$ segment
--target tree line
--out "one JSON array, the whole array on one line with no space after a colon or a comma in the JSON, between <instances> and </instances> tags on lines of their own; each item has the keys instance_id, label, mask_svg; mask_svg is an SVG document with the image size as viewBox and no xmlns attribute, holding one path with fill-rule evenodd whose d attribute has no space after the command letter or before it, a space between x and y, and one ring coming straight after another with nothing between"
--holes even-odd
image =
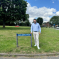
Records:
<instances>
[{"instance_id":1,"label":"tree line","mask_svg":"<svg viewBox=\"0 0 59 59\"><path fill-rule=\"evenodd\" d=\"M24 0L0 0L0 25L3 25L3 28L5 28L5 25L16 25L25 26L23 25L29 26L30 25L29 18L29 14L26 14L26 12L27 2ZM37 21L41 26L43 22L43 20L40 16L39 18L38 16Z\"/></svg>"}]
</instances>

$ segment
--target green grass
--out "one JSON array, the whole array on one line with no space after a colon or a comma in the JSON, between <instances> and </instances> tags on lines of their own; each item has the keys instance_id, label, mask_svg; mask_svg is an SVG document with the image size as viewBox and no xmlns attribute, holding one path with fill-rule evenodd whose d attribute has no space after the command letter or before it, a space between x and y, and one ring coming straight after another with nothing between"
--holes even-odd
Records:
<instances>
[{"instance_id":1,"label":"green grass","mask_svg":"<svg viewBox=\"0 0 59 59\"><path fill-rule=\"evenodd\" d=\"M16 47L16 33L20 34L24 33L22 34L29 33L30 33L30 27L23 27L25 26L21 27L22 26L18 27L10 26L6 26L6 28L2 28L2 26L0 26L0 53L14 53L27 54L31 54L29 53L33 54L46 53L52 52L50 53L55 52L59 52L59 30L58 30L51 28L42 28L42 32L39 38L40 44L39 44L41 49L39 51L36 46L35 48L34 45L34 38L32 41L33 45L32 43L33 47L31 49L31 44L30 37L29 36L25 36L19 37L18 38L19 47Z\"/></svg>"}]
</instances>

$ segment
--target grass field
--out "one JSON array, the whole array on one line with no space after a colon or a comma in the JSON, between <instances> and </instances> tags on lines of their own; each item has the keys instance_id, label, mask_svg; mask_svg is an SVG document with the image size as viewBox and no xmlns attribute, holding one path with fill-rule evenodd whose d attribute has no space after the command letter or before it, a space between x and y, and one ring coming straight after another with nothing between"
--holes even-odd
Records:
<instances>
[{"instance_id":1,"label":"grass field","mask_svg":"<svg viewBox=\"0 0 59 59\"><path fill-rule=\"evenodd\" d=\"M39 44L41 49L39 51L36 46L35 48L34 45L34 38L32 41L33 45L32 43L33 47L31 49L31 44L30 41L31 43L30 38L29 36L25 37L24 36L22 37L18 37L18 39L19 47L16 47L16 33L22 34L21 33L25 34L26 32L26 34L29 33L30 33L30 27L23 27L25 26L21 27L8 26L7 25L5 29L1 27L3 26L0 26L0 27L0 53L14 53L27 54L31 54L29 53L34 54L44 53L55 52L59 52L59 30L58 30L51 28L42 28L42 32L39 38L40 44Z\"/></svg>"}]
</instances>

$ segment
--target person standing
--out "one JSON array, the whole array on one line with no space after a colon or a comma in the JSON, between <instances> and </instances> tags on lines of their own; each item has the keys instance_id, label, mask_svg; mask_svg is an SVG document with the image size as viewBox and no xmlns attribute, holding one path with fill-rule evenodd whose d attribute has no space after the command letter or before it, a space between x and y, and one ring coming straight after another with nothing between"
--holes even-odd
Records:
<instances>
[{"instance_id":1,"label":"person standing","mask_svg":"<svg viewBox=\"0 0 59 59\"><path fill-rule=\"evenodd\" d=\"M35 45L33 46L37 46L38 49L40 49L39 44L39 34L41 34L41 28L39 24L39 23L36 22L36 19L33 20L34 23L32 23L31 28L31 35L33 32L34 42L35 40Z\"/></svg>"}]
</instances>

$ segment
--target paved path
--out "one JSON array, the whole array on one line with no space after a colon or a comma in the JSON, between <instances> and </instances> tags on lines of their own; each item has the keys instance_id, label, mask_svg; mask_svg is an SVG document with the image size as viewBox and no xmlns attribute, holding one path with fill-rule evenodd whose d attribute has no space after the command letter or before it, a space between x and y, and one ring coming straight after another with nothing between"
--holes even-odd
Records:
<instances>
[{"instance_id":1,"label":"paved path","mask_svg":"<svg viewBox=\"0 0 59 59\"><path fill-rule=\"evenodd\" d=\"M41 56L39 57L0 57L0 59L59 59L59 56Z\"/></svg>"}]
</instances>

